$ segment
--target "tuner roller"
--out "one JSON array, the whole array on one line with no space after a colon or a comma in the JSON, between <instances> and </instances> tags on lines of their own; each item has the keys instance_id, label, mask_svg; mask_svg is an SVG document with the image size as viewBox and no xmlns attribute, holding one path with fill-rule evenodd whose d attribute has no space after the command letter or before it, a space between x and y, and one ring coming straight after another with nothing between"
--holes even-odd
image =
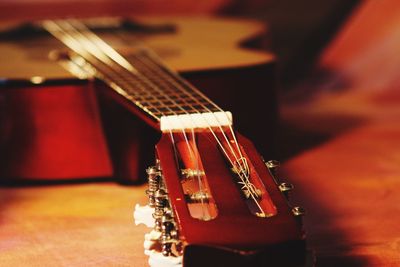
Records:
<instances>
[{"instance_id":1,"label":"tuner roller","mask_svg":"<svg viewBox=\"0 0 400 267\"><path fill-rule=\"evenodd\" d=\"M204 171L197 169L181 169L181 176L182 176L184 180L192 180L192 179L201 177L205 176L205 175Z\"/></svg>"}]
</instances>

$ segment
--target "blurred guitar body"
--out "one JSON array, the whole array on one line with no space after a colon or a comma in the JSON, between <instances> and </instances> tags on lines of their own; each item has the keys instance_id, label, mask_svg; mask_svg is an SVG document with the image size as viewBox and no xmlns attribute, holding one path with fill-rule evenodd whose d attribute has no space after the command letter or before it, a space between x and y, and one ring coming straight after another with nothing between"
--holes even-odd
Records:
<instances>
[{"instance_id":1,"label":"blurred guitar body","mask_svg":"<svg viewBox=\"0 0 400 267\"><path fill-rule=\"evenodd\" d=\"M153 159L153 146L158 136L156 125L146 124L131 112L132 110L114 99L102 83L85 77L78 79L54 60L49 58L49 54L65 49L61 43L35 26L18 27L3 23L0 47L0 71L1 82L0 90L0 179L3 183L22 180L38 181L103 178L115 178L128 182L137 182L147 163ZM142 18L133 23L122 23L115 19L96 20L91 22L104 39L129 59L130 45L139 40L155 51L169 66L176 70L224 108L240 115L236 125L242 132L251 137L265 156L271 156L273 135L273 127L276 116L276 108L274 88L274 58L272 54L243 48L247 46L257 47L265 41L265 25L249 21L203 18L190 19L184 18ZM262 118L263 125L250 126L255 116Z\"/></svg>"}]
</instances>

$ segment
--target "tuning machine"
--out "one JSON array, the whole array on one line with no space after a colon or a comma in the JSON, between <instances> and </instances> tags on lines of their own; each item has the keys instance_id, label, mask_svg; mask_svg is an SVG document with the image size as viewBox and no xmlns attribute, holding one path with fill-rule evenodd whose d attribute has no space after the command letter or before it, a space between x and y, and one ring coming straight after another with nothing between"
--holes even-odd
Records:
<instances>
[{"instance_id":1,"label":"tuning machine","mask_svg":"<svg viewBox=\"0 0 400 267\"><path fill-rule=\"evenodd\" d=\"M155 207L155 195L158 190L162 187L162 174L158 164L145 169L148 176L148 188L146 191L147 196L148 194L149 202L149 206L153 208Z\"/></svg>"},{"instance_id":2,"label":"tuning machine","mask_svg":"<svg viewBox=\"0 0 400 267\"><path fill-rule=\"evenodd\" d=\"M271 174L275 177L277 173L277 169L279 168L280 164L280 162L276 160L270 160L265 162L266 167L268 168Z\"/></svg>"},{"instance_id":3,"label":"tuning machine","mask_svg":"<svg viewBox=\"0 0 400 267\"><path fill-rule=\"evenodd\" d=\"M279 184L279 187L278 185L280 191L284 194L287 199L289 199L289 193L294 189L294 185L290 183L284 182L283 182Z\"/></svg>"},{"instance_id":4,"label":"tuning machine","mask_svg":"<svg viewBox=\"0 0 400 267\"><path fill-rule=\"evenodd\" d=\"M149 200L149 205L153 210L154 228L152 232L151 238L149 237L148 243L153 244L144 248L157 247L153 245L157 243L159 247L158 252L165 256L174 256L180 243L175 221L169 200L168 192L163 180L162 171L158 159L155 165L148 168L146 170L148 178L148 189L146 190Z\"/></svg>"},{"instance_id":5,"label":"tuning machine","mask_svg":"<svg viewBox=\"0 0 400 267\"><path fill-rule=\"evenodd\" d=\"M303 216L305 216L306 212L307 211L303 208L298 206L296 206L292 208L292 212L295 217L296 217L298 223L302 228L303 224Z\"/></svg>"}]
</instances>

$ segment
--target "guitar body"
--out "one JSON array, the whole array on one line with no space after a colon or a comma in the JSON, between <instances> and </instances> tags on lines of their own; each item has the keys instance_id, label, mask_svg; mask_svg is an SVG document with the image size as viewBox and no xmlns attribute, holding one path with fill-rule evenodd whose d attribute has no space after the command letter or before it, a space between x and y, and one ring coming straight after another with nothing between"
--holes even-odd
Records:
<instances>
[{"instance_id":1,"label":"guitar body","mask_svg":"<svg viewBox=\"0 0 400 267\"><path fill-rule=\"evenodd\" d=\"M110 92L103 83L89 79L78 79L53 60L49 59L49 52L56 50L65 50L62 44L49 35L41 33L26 35L16 34L2 35L0 46L0 61L8 63L0 65L0 77L5 77L0 86L0 179L4 182L20 180L60 180L113 177L128 182L137 182L145 165L154 157L153 150L154 144L159 137L157 125L151 123L146 124L135 115L130 107L124 108L124 100ZM170 67L176 70L222 107L240 115L235 124L238 129L253 139L264 155L270 157L272 149L273 127L276 117L276 108L274 86L274 57L270 54L244 48L244 44L255 46L265 35L264 26L255 22L202 18L194 19L172 18L144 18L138 20L145 25L157 28L157 25L172 25L173 30L129 31L123 32L122 39L118 36L105 32L103 38L129 59L130 43L135 41L137 37L156 52ZM264 125L250 126L254 117L261 118Z\"/></svg>"}]
</instances>

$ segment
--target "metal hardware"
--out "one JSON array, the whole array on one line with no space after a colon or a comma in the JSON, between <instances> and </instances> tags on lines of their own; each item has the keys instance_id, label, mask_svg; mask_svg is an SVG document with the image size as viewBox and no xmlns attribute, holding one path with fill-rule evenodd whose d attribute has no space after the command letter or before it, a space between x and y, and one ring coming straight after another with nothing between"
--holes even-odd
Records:
<instances>
[{"instance_id":1,"label":"metal hardware","mask_svg":"<svg viewBox=\"0 0 400 267\"><path fill-rule=\"evenodd\" d=\"M276 174L276 172L280 165L280 162L276 160L270 160L266 162L265 163L266 167L267 167L273 176L277 175Z\"/></svg>"},{"instance_id":2,"label":"metal hardware","mask_svg":"<svg viewBox=\"0 0 400 267\"><path fill-rule=\"evenodd\" d=\"M285 196L287 198L289 198L289 195L290 191L294 189L294 186L293 185L289 183L284 182L280 184L278 185L280 186L278 186L280 190Z\"/></svg>"},{"instance_id":3,"label":"metal hardware","mask_svg":"<svg viewBox=\"0 0 400 267\"><path fill-rule=\"evenodd\" d=\"M292 213L295 215L293 216L299 217L304 216L306 212L304 208L297 206L292 208Z\"/></svg>"},{"instance_id":4,"label":"metal hardware","mask_svg":"<svg viewBox=\"0 0 400 267\"><path fill-rule=\"evenodd\" d=\"M197 169L182 169L181 171L181 175L182 175L184 179L188 180L192 179L196 177L201 177L205 175L205 172L201 170Z\"/></svg>"},{"instance_id":5,"label":"metal hardware","mask_svg":"<svg viewBox=\"0 0 400 267\"><path fill-rule=\"evenodd\" d=\"M185 198L188 203L209 203L210 198L209 194L206 193L208 192L195 192L197 193L189 194L185 194Z\"/></svg>"},{"instance_id":6,"label":"metal hardware","mask_svg":"<svg viewBox=\"0 0 400 267\"><path fill-rule=\"evenodd\" d=\"M157 166L150 166L146 171L148 175L148 190L146 190L146 192L149 198L149 206L151 207L155 207L155 193L160 189L161 185L161 172Z\"/></svg>"},{"instance_id":7,"label":"metal hardware","mask_svg":"<svg viewBox=\"0 0 400 267\"><path fill-rule=\"evenodd\" d=\"M157 243L163 256L175 256L180 253L180 241L173 214L170 204L167 190L164 183L159 161L157 161L155 166L151 166L146 170L148 177L148 188L146 192L149 198L149 206L154 208L153 217L155 222L154 225L154 233L160 233L155 237L157 238L150 241ZM189 172L186 174L194 174Z\"/></svg>"},{"instance_id":8,"label":"metal hardware","mask_svg":"<svg viewBox=\"0 0 400 267\"><path fill-rule=\"evenodd\" d=\"M161 237L162 253L164 256L168 256L172 255L172 245L177 242L176 237L177 233L175 227L174 219L172 217L170 213L165 213L161 220L162 224L162 232Z\"/></svg>"},{"instance_id":9,"label":"metal hardware","mask_svg":"<svg viewBox=\"0 0 400 267\"><path fill-rule=\"evenodd\" d=\"M305 214L306 212L304 208L297 206L295 207L293 207L292 210L293 215L296 217L297 222L301 228L302 226L303 228L303 222L302 218Z\"/></svg>"},{"instance_id":10,"label":"metal hardware","mask_svg":"<svg viewBox=\"0 0 400 267\"><path fill-rule=\"evenodd\" d=\"M154 216L156 219L159 218L164 215L164 209L168 207L169 206L169 202L167 197L167 193L162 189L160 189L156 191L154 195L155 205L155 209Z\"/></svg>"},{"instance_id":11,"label":"metal hardware","mask_svg":"<svg viewBox=\"0 0 400 267\"><path fill-rule=\"evenodd\" d=\"M276 160L270 160L266 162L265 161L266 166L270 169L275 169L279 167L280 166L280 162Z\"/></svg>"},{"instance_id":12,"label":"metal hardware","mask_svg":"<svg viewBox=\"0 0 400 267\"><path fill-rule=\"evenodd\" d=\"M254 186L253 184L249 183L249 188L251 188L251 190L247 189L248 188L243 188L242 190L246 198L246 199L250 199L252 195L257 199L260 199L262 194L262 191Z\"/></svg>"}]
</instances>

